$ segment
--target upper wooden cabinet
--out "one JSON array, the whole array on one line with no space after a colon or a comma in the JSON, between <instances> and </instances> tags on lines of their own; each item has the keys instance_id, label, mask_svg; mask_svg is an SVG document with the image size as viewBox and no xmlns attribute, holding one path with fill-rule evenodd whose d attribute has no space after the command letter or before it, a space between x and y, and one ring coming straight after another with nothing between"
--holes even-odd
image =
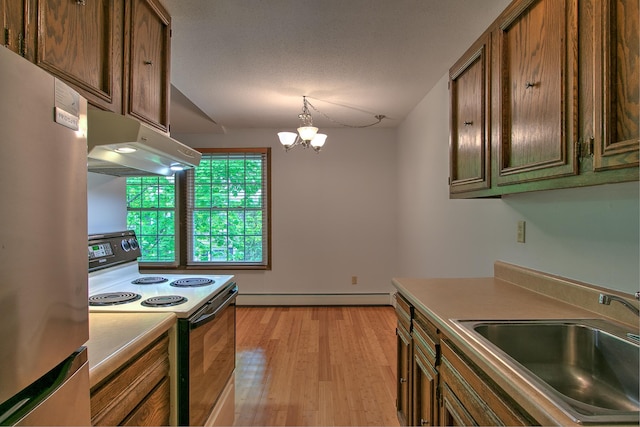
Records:
<instances>
[{"instance_id":1,"label":"upper wooden cabinet","mask_svg":"<svg viewBox=\"0 0 640 427\"><path fill-rule=\"evenodd\" d=\"M0 20L3 24L3 44L74 87L95 107L117 113L130 115L165 132L169 130L170 55L171 17L158 0L0 0Z\"/></svg>"},{"instance_id":2,"label":"upper wooden cabinet","mask_svg":"<svg viewBox=\"0 0 640 427\"><path fill-rule=\"evenodd\" d=\"M489 175L490 168L489 121L489 102L491 47L491 35L487 34L474 44L460 60L451 68L449 79L450 101L450 191L454 193L487 188L490 186Z\"/></svg>"},{"instance_id":3,"label":"upper wooden cabinet","mask_svg":"<svg viewBox=\"0 0 640 427\"><path fill-rule=\"evenodd\" d=\"M1 40L3 45L13 51L25 57L26 43L26 0L0 0L0 22L2 26Z\"/></svg>"},{"instance_id":4,"label":"upper wooden cabinet","mask_svg":"<svg viewBox=\"0 0 640 427\"><path fill-rule=\"evenodd\" d=\"M132 0L127 4L126 17L126 31L128 42L125 54L128 64L127 109L126 113L167 132L169 128L169 86L171 22L169 14L159 2L151 0Z\"/></svg>"},{"instance_id":5,"label":"upper wooden cabinet","mask_svg":"<svg viewBox=\"0 0 640 427\"><path fill-rule=\"evenodd\" d=\"M640 100L640 37L638 0L514 0L465 54L450 70L450 198L493 197L506 194L639 180Z\"/></svg>"},{"instance_id":6,"label":"upper wooden cabinet","mask_svg":"<svg viewBox=\"0 0 640 427\"><path fill-rule=\"evenodd\" d=\"M639 21L640 11L638 0L601 0L596 6L594 17L594 62L595 66L594 121L594 169L603 170L638 166L640 134L640 29Z\"/></svg>"},{"instance_id":7,"label":"upper wooden cabinet","mask_svg":"<svg viewBox=\"0 0 640 427\"><path fill-rule=\"evenodd\" d=\"M65 0L37 0L37 45L36 64L69 83L79 90L92 104L111 111L122 112L122 2L111 0L79 0L75 1Z\"/></svg>"},{"instance_id":8,"label":"upper wooden cabinet","mask_svg":"<svg viewBox=\"0 0 640 427\"><path fill-rule=\"evenodd\" d=\"M528 0L513 3L500 20L495 31L499 69L499 103L498 108L501 120L497 158L498 162L498 175L496 179L498 185L530 181L559 176L575 174L579 171L575 157L577 85L578 8L576 0Z\"/></svg>"}]
</instances>

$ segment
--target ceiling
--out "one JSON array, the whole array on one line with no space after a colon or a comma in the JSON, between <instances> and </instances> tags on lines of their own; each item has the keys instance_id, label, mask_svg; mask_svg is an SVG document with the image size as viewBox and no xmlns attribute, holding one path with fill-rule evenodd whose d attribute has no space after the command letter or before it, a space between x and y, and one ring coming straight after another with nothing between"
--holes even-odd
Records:
<instances>
[{"instance_id":1,"label":"ceiling","mask_svg":"<svg viewBox=\"0 0 640 427\"><path fill-rule=\"evenodd\" d=\"M273 128L291 130L297 127L304 94L317 110L310 108L316 127L362 126L375 122L375 115L387 116L377 127L397 127L474 40L480 35L507 4L508 0L161 0L172 16L171 83L171 115L172 133L224 133L243 128Z\"/></svg>"}]
</instances>

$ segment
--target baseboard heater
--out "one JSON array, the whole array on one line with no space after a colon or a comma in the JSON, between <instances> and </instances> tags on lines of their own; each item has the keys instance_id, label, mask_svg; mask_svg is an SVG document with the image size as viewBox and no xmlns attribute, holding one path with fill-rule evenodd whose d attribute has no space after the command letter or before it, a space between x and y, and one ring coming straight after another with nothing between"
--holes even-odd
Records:
<instances>
[{"instance_id":1,"label":"baseboard heater","mask_svg":"<svg viewBox=\"0 0 640 427\"><path fill-rule=\"evenodd\" d=\"M237 297L236 304L239 306L258 306L262 305L269 306L293 306L297 305L302 306L316 305L320 306L329 305L393 305L392 297L393 293L350 293L328 294L245 294L240 293Z\"/></svg>"}]
</instances>

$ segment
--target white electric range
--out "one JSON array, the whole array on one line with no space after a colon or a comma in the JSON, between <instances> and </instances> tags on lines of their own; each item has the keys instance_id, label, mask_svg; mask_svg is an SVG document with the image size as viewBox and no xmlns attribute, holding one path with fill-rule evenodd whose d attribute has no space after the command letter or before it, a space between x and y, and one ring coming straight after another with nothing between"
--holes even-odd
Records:
<instances>
[{"instance_id":1,"label":"white electric range","mask_svg":"<svg viewBox=\"0 0 640 427\"><path fill-rule=\"evenodd\" d=\"M233 398L221 398L224 391L232 388L235 365L235 304L238 288L231 275L157 274L140 274L137 259L141 254L135 232L128 231L89 236L88 247L89 273L89 312L127 313L172 312L177 316L176 337L172 345L176 354L175 375L171 375L173 387L177 392L171 394L175 411L175 424L180 425L199 426L204 425L210 415L216 413L221 406L229 406L233 414Z\"/></svg>"}]
</instances>

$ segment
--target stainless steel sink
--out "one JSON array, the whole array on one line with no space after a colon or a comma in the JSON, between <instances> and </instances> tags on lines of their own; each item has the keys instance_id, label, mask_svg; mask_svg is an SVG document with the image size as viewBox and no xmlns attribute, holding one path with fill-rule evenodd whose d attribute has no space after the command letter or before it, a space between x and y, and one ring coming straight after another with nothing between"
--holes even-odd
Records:
<instances>
[{"instance_id":1,"label":"stainless steel sink","mask_svg":"<svg viewBox=\"0 0 640 427\"><path fill-rule=\"evenodd\" d=\"M503 358L508 365L549 397L555 404L578 423L633 423L637 425L640 420L640 346L626 337L627 331L612 323L601 320L532 320L528 321L457 321L490 351Z\"/></svg>"}]
</instances>

